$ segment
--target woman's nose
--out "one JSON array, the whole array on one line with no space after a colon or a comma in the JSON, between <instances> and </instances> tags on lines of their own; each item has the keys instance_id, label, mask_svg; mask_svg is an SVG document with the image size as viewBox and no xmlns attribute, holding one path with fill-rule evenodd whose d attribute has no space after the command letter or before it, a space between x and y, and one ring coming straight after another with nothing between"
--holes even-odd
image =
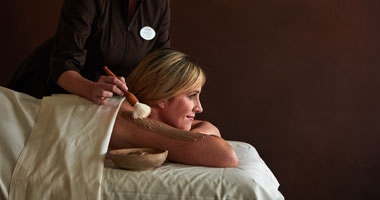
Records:
<instances>
[{"instance_id":1,"label":"woman's nose","mask_svg":"<svg viewBox=\"0 0 380 200\"><path fill-rule=\"evenodd\" d=\"M194 112L199 113L203 112L203 109L201 105L200 101L198 101L194 108Z\"/></svg>"}]
</instances>

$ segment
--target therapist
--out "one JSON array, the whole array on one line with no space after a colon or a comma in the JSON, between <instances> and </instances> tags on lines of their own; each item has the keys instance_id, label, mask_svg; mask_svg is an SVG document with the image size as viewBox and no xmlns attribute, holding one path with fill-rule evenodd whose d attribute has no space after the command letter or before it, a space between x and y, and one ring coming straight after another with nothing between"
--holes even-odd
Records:
<instances>
[{"instance_id":1,"label":"therapist","mask_svg":"<svg viewBox=\"0 0 380 200\"><path fill-rule=\"evenodd\" d=\"M99 104L103 104L114 94L123 95L122 89L127 89L124 77L128 75L149 52L159 48L166 48L170 46L169 29L170 15L169 0L64 0L57 31L55 35L40 46L22 63L12 79L9 87L17 91L23 92L38 98L55 93L71 93L81 96ZM105 76L102 66L108 66L112 72L122 77L116 78Z\"/></svg>"}]
</instances>

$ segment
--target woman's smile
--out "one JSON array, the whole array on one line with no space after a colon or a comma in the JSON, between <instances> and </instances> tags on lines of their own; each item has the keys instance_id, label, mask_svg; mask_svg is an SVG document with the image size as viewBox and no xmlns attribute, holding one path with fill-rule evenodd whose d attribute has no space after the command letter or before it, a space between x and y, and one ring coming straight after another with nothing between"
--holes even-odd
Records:
<instances>
[{"instance_id":1,"label":"woman's smile","mask_svg":"<svg viewBox=\"0 0 380 200\"><path fill-rule=\"evenodd\" d=\"M200 102L199 97L201 91L201 87L197 87L181 95L175 97L171 99L164 101L164 105L160 112L159 116L161 121L170 125L177 128L185 130L190 130L193 122L195 118L195 113L201 113L203 110Z\"/></svg>"},{"instance_id":2,"label":"woman's smile","mask_svg":"<svg viewBox=\"0 0 380 200\"><path fill-rule=\"evenodd\" d=\"M193 121L195 117L196 116L186 116L189 120Z\"/></svg>"}]
</instances>

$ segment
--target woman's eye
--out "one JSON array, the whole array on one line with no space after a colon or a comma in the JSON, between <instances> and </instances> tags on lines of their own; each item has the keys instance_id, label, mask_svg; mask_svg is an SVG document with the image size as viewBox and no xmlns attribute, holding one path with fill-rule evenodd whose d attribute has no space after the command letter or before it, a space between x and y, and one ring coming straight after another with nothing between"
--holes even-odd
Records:
<instances>
[{"instance_id":1,"label":"woman's eye","mask_svg":"<svg viewBox=\"0 0 380 200\"><path fill-rule=\"evenodd\" d=\"M196 94L193 94L188 97L192 99L195 98L196 98Z\"/></svg>"}]
</instances>

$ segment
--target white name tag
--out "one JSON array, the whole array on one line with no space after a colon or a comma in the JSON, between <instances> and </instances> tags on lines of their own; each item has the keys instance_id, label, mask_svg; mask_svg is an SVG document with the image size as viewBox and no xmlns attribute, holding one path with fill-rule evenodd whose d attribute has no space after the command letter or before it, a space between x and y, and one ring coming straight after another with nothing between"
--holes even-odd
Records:
<instances>
[{"instance_id":1,"label":"white name tag","mask_svg":"<svg viewBox=\"0 0 380 200\"><path fill-rule=\"evenodd\" d=\"M140 33L140 35L143 39L148 40L152 40L155 36L156 34L154 29L148 26L144 26L146 27L141 28Z\"/></svg>"}]
</instances>

